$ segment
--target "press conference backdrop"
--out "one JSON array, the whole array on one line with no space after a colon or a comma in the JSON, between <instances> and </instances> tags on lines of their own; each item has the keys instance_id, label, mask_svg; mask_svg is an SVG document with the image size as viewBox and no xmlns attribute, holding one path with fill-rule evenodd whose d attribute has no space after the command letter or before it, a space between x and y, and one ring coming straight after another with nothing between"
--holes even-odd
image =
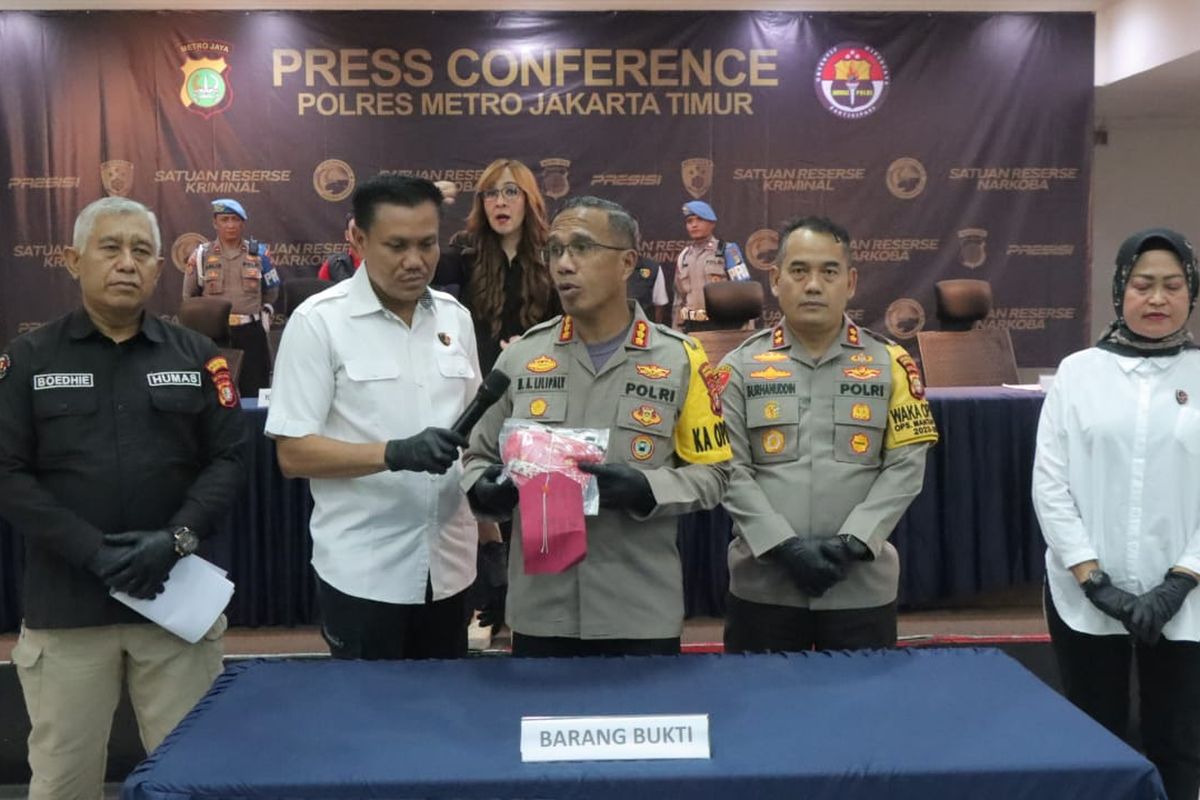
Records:
<instances>
[{"instance_id":1,"label":"press conference backdrop","mask_svg":"<svg viewBox=\"0 0 1200 800\"><path fill-rule=\"evenodd\" d=\"M719 214L718 235L742 243L755 280L763 281L779 244L771 229L792 214L826 214L849 228L861 280L849 312L856 320L907 343L933 322L933 282L944 278L981 277L993 283L996 309L986 324L1010 328L1020 364L1050 365L1086 343L1093 17L1086 14L593 13L269 12L229 13L4 13L0 14L0 168L3 172L0 341L59 316L78 299L62 257L76 212L98 196L127 195L158 211L167 261L151 307L159 315L176 312L186 254L213 230L206 200L228 196L242 201L251 216L246 233L268 244L284 278L308 274L341 243L343 218L353 186L382 170L454 181L465 194L444 220L446 236L462 226L480 170L496 156L514 156L534 168L552 211L571 195L591 193L622 202L641 220L647 255L668 264L685 244L680 206L693 198L711 202Z\"/></svg>"}]
</instances>

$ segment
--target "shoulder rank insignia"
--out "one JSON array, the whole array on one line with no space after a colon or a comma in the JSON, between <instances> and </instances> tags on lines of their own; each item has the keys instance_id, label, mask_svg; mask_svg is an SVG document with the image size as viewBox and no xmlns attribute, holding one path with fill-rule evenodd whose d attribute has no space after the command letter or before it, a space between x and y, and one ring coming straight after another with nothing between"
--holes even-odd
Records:
<instances>
[{"instance_id":1,"label":"shoulder rank insignia","mask_svg":"<svg viewBox=\"0 0 1200 800\"><path fill-rule=\"evenodd\" d=\"M561 343L565 343L571 341L573 337L573 321L570 315L564 315L562 319L558 341Z\"/></svg>"},{"instance_id":2,"label":"shoulder rank insignia","mask_svg":"<svg viewBox=\"0 0 1200 800\"><path fill-rule=\"evenodd\" d=\"M644 349L649 347L649 332L650 328L649 323L643 320L637 320L633 326L630 340L630 344L635 347Z\"/></svg>"}]
</instances>

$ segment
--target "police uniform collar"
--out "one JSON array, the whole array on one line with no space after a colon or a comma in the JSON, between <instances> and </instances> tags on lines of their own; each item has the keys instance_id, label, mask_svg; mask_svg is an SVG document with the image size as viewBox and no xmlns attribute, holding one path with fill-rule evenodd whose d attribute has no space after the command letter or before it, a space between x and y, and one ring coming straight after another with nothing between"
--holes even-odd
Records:
<instances>
[{"instance_id":1,"label":"police uniform collar","mask_svg":"<svg viewBox=\"0 0 1200 800\"><path fill-rule=\"evenodd\" d=\"M222 249L223 243L219 238L213 241L212 253L219 255L224 254ZM245 240L241 240L239 247L240 251L244 254L248 254L248 242Z\"/></svg>"}]
</instances>

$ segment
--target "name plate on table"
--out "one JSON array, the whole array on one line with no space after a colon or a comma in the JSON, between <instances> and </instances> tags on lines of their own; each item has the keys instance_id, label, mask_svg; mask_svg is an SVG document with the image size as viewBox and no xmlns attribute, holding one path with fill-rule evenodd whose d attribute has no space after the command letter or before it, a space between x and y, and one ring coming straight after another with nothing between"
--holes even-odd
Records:
<instances>
[{"instance_id":1,"label":"name plate on table","mask_svg":"<svg viewBox=\"0 0 1200 800\"><path fill-rule=\"evenodd\" d=\"M523 762L636 760L683 759L710 759L709 722L707 714L685 715L568 717L521 717L521 756Z\"/></svg>"}]
</instances>

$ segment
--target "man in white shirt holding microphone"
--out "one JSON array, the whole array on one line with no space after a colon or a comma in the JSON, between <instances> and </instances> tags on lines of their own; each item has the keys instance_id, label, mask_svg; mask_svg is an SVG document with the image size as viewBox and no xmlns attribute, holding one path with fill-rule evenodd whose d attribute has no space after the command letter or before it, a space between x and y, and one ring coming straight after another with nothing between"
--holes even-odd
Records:
<instances>
[{"instance_id":1,"label":"man in white shirt holding microphone","mask_svg":"<svg viewBox=\"0 0 1200 800\"><path fill-rule=\"evenodd\" d=\"M365 262L354 276L308 299L290 316L277 357L266 434L276 440L280 466L286 476L309 478L315 506L310 524L323 634L334 657L352 659L453 658L467 654L466 590L475 578L478 537L500 537L494 525L477 525L460 488L459 448L466 446L463 412L481 384L472 324L468 311L451 296L428 288L439 257L438 236L441 191L428 180L383 174L360 184L353 197L355 243Z\"/></svg>"}]
</instances>

